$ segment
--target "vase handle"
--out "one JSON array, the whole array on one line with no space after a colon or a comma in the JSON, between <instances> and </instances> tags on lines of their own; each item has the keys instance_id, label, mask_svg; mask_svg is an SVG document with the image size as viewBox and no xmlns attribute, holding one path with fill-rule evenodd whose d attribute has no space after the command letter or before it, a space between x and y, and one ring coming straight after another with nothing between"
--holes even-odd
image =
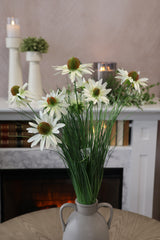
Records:
<instances>
[{"instance_id":1,"label":"vase handle","mask_svg":"<svg viewBox=\"0 0 160 240\"><path fill-rule=\"evenodd\" d=\"M109 230L110 228L110 227L113 215L113 210L112 205L111 205L108 203L99 203L98 205L98 209L102 207L106 207L110 209L110 215L109 219L107 223Z\"/></svg>"},{"instance_id":2,"label":"vase handle","mask_svg":"<svg viewBox=\"0 0 160 240\"><path fill-rule=\"evenodd\" d=\"M66 223L64 222L63 215L63 209L67 207L70 207L74 209L75 211L76 209L76 205L72 203L67 203L63 204L60 208L60 218L62 226L63 232L64 232L66 227Z\"/></svg>"}]
</instances>

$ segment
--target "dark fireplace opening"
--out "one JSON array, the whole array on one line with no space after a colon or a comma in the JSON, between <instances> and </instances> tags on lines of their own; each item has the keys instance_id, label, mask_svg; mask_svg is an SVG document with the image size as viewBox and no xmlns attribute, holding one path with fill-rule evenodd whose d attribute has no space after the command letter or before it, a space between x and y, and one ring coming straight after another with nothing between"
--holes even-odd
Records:
<instances>
[{"instance_id":1,"label":"dark fireplace opening","mask_svg":"<svg viewBox=\"0 0 160 240\"><path fill-rule=\"evenodd\" d=\"M0 170L1 196L0 202L1 204L0 208L1 210L1 222L3 222L14 217L30 212L38 210L43 209L54 207L60 207L63 203L70 202L74 202L76 197L74 191L71 181L68 176L68 173L66 169L31 169L17 170ZM115 208L121 209L122 205L122 192L123 170L122 168L104 168L104 175L102 185L99 194L98 198L99 202L109 202Z\"/></svg>"}]
</instances>

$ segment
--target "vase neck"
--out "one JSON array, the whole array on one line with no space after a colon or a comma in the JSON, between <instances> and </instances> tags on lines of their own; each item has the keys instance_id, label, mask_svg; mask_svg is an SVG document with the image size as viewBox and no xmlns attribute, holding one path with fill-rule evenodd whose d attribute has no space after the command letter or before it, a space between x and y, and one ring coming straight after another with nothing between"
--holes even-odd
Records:
<instances>
[{"instance_id":1,"label":"vase neck","mask_svg":"<svg viewBox=\"0 0 160 240\"><path fill-rule=\"evenodd\" d=\"M87 205L78 203L76 199L76 204L77 212L83 215L87 215L86 216L94 214L97 210L98 203L97 199L96 202L93 204Z\"/></svg>"}]
</instances>

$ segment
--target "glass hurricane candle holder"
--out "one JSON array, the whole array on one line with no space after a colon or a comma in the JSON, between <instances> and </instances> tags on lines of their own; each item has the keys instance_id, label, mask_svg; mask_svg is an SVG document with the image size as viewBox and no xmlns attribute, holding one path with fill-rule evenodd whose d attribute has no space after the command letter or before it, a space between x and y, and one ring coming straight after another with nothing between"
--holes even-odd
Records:
<instances>
[{"instance_id":1,"label":"glass hurricane candle holder","mask_svg":"<svg viewBox=\"0 0 160 240\"><path fill-rule=\"evenodd\" d=\"M115 76L117 67L117 63L113 62L94 62L93 65L94 71L93 75L94 79L98 81L98 80L103 79L103 83L104 82L109 78Z\"/></svg>"},{"instance_id":2,"label":"glass hurricane candle holder","mask_svg":"<svg viewBox=\"0 0 160 240\"><path fill-rule=\"evenodd\" d=\"M7 33L7 37L12 38L19 38L20 36L20 27L18 18L10 17L8 17L7 20L7 27L6 25Z\"/></svg>"}]
</instances>

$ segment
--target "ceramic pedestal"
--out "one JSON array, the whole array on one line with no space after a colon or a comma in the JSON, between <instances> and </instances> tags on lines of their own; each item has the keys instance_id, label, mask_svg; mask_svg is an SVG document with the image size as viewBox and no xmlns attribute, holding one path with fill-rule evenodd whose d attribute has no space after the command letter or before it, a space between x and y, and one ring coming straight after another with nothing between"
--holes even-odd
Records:
<instances>
[{"instance_id":1,"label":"ceramic pedestal","mask_svg":"<svg viewBox=\"0 0 160 240\"><path fill-rule=\"evenodd\" d=\"M9 73L8 90L8 100L10 100L11 96L12 96L10 91L13 86L16 85L21 86L23 85L22 74L21 66L20 61L20 57L19 48L21 40L20 38L6 38L6 47L9 48Z\"/></svg>"},{"instance_id":2,"label":"ceramic pedestal","mask_svg":"<svg viewBox=\"0 0 160 240\"><path fill-rule=\"evenodd\" d=\"M41 53L37 52L27 52L26 55L26 61L30 62L29 63L29 67L28 84L28 89L31 93L35 101L40 100L43 94L41 78L40 65L41 57L42 59Z\"/></svg>"}]
</instances>

